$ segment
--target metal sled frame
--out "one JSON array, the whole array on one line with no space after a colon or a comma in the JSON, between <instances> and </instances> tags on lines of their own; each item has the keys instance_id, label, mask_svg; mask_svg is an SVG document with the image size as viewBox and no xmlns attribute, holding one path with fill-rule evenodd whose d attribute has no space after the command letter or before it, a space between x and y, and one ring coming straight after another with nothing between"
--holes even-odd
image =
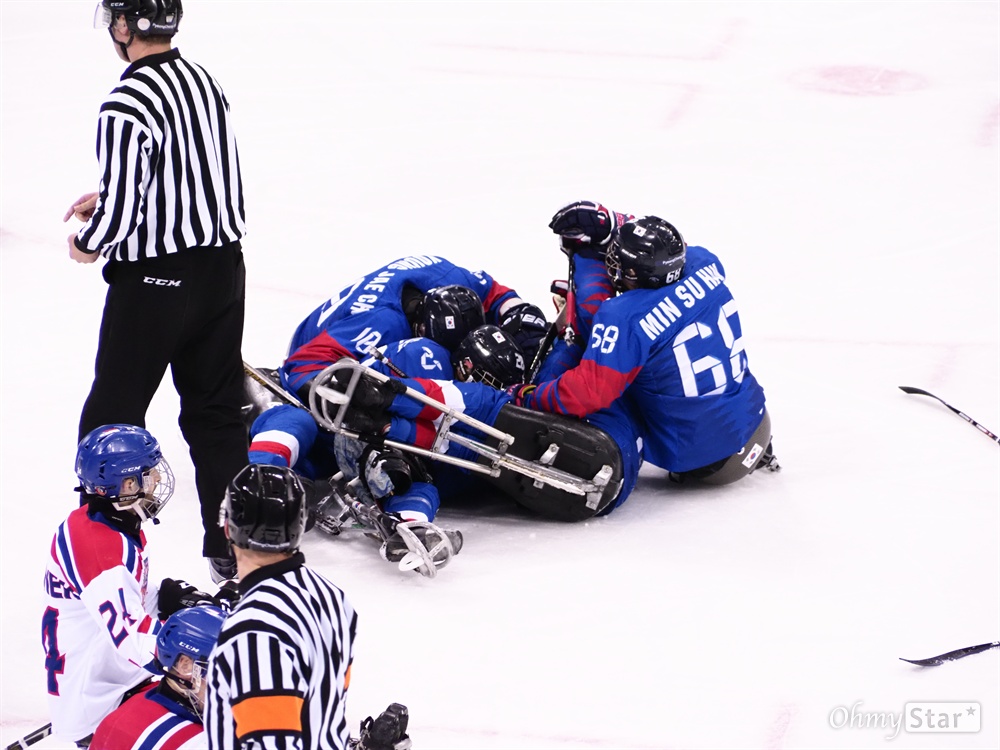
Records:
<instances>
[{"instance_id":1,"label":"metal sled frame","mask_svg":"<svg viewBox=\"0 0 1000 750\"><path fill-rule=\"evenodd\" d=\"M459 551L461 543L456 550L451 534L456 532L448 531L429 521L402 521L398 516L384 512L370 497L367 501L360 499L359 490L362 481L356 477L348 482L341 471L330 478L331 498L335 504L333 514L320 512L322 505L317 507L315 526L331 536L339 536L343 533L356 530L384 545L396 534L409 551L397 562L400 572L415 571L426 577L432 578L436 576L439 569L444 568ZM432 546L427 548L415 532L415 528L434 533L436 540Z\"/></svg>"},{"instance_id":2,"label":"metal sled frame","mask_svg":"<svg viewBox=\"0 0 1000 750\"><path fill-rule=\"evenodd\" d=\"M385 445L438 461L497 478L504 469L532 478L537 486L548 485L572 494L587 497L587 506L596 508L612 475L611 466L605 466L590 480L551 467L559 448L552 444L537 461L530 461L507 453L508 448L514 443L514 437L453 409L411 388L407 388L405 395L442 413L443 417L435 441L430 450L391 440L384 441ZM389 377L358 362L342 360L329 366L312 380L309 389L309 410L318 423L327 430L356 438L362 438L359 434L344 427L344 418L357 385L362 377L370 377L380 382L388 381ZM456 422L460 422L499 442L498 447L494 448L482 442L451 432L451 426ZM443 451L447 441L458 444L487 459L489 463L480 463L447 455ZM332 381L334 372L347 369L352 371L345 391L336 390L324 384Z\"/></svg>"}]
</instances>

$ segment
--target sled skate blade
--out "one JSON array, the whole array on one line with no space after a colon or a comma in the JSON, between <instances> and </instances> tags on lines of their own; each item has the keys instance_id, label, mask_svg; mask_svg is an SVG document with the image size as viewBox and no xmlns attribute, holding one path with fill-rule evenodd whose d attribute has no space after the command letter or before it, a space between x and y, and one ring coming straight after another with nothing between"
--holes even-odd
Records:
<instances>
[{"instance_id":1,"label":"sled skate blade","mask_svg":"<svg viewBox=\"0 0 1000 750\"><path fill-rule=\"evenodd\" d=\"M418 552L410 551L402 558L398 564L398 569L402 572L409 572L425 566L427 562ZM433 563L427 569L434 570Z\"/></svg>"},{"instance_id":2,"label":"sled skate blade","mask_svg":"<svg viewBox=\"0 0 1000 750\"><path fill-rule=\"evenodd\" d=\"M381 555L388 561L398 561L398 568L402 571L415 571L426 577L432 578L436 576L439 569L445 567L462 548L462 537L461 532L443 529L430 522L411 521L399 523L395 528L395 533L383 544Z\"/></svg>"}]
</instances>

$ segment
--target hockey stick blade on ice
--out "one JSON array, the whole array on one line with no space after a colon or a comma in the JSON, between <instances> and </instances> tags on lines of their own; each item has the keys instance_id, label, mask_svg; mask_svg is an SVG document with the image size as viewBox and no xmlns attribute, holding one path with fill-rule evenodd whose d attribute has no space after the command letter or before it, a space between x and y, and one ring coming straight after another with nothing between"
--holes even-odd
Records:
<instances>
[{"instance_id":1,"label":"hockey stick blade on ice","mask_svg":"<svg viewBox=\"0 0 1000 750\"><path fill-rule=\"evenodd\" d=\"M933 394L921 389L907 386L899 386L900 390L908 394L924 395L933 398L941 403L950 410L995 442L1000 444L1000 438L995 434L963 412Z\"/></svg>"},{"instance_id":2,"label":"hockey stick blade on ice","mask_svg":"<svg viewBox=\"0 0 1000 750\"><path fill-rule=\"evenodd\" d=\"M53 726L49 723L37 729L11 744L7 746L6 750L23 750L35 744L45 738L51 735Z\"/></svg>"},{"instance_id":3,"label":"hockey stick blade on ice","mask_svg":"<svg viewBox=\"0 0 1000 750\"><path fill-rule=\"evenodd\" d=\"M963 648L955 650L930 658L914 660L910 659L900 658L902 660L918 666L937 666L949 661L953 661L968 656L996 648L1000 648L1000 641L992 642Z\"/></svg>"}]
</instances>

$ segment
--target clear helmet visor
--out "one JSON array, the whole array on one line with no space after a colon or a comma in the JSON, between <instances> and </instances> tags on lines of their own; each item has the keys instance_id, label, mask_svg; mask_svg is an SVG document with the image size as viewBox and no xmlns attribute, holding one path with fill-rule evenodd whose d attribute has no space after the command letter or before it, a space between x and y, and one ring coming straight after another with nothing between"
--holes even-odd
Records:
<instances>
[{"instance_id":1,"label":"clear helmet visor","mask_svg":"<svg viewBox=\"0 0 1000 750\"><path fill-rule=\"evenodd\" d=\"M174 476L167 462L162 459L154 466L145 470L138 477L128 477L122 481L121 494L113 504L117 510L130 510L135 513L144 521L154 519L170 499L174 490Z\"/></svg>"},{"instance_id":2,"label":"clear helmet visor","mask_svg":"<svg viewBox=\"0 0 1000 750\"><path fill-rule=\"evenodd\" d=\"M111 26L113 19L113 15L110 9L106 7L100 2L97 3L94 14L94 29L106 30Z\"/></svg>"}]
</instances>

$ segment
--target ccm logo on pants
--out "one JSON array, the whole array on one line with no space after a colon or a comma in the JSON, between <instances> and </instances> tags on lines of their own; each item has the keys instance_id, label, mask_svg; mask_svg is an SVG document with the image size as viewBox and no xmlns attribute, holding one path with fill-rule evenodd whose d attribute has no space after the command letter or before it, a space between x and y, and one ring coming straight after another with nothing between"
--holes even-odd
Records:
<instances>
[{"instance_id":1,"label":"ccm logo on pants","mask_svg":"<svg viewBox=\"0 0 1000 750\"><path fill-rule=\"evenodd\" d=\"M142 281L147 284L153 284L159 286L164 286L179 287L181 284L181 280L176 280L162 279L145 276Z\"/></svg>"}]
</instances>

